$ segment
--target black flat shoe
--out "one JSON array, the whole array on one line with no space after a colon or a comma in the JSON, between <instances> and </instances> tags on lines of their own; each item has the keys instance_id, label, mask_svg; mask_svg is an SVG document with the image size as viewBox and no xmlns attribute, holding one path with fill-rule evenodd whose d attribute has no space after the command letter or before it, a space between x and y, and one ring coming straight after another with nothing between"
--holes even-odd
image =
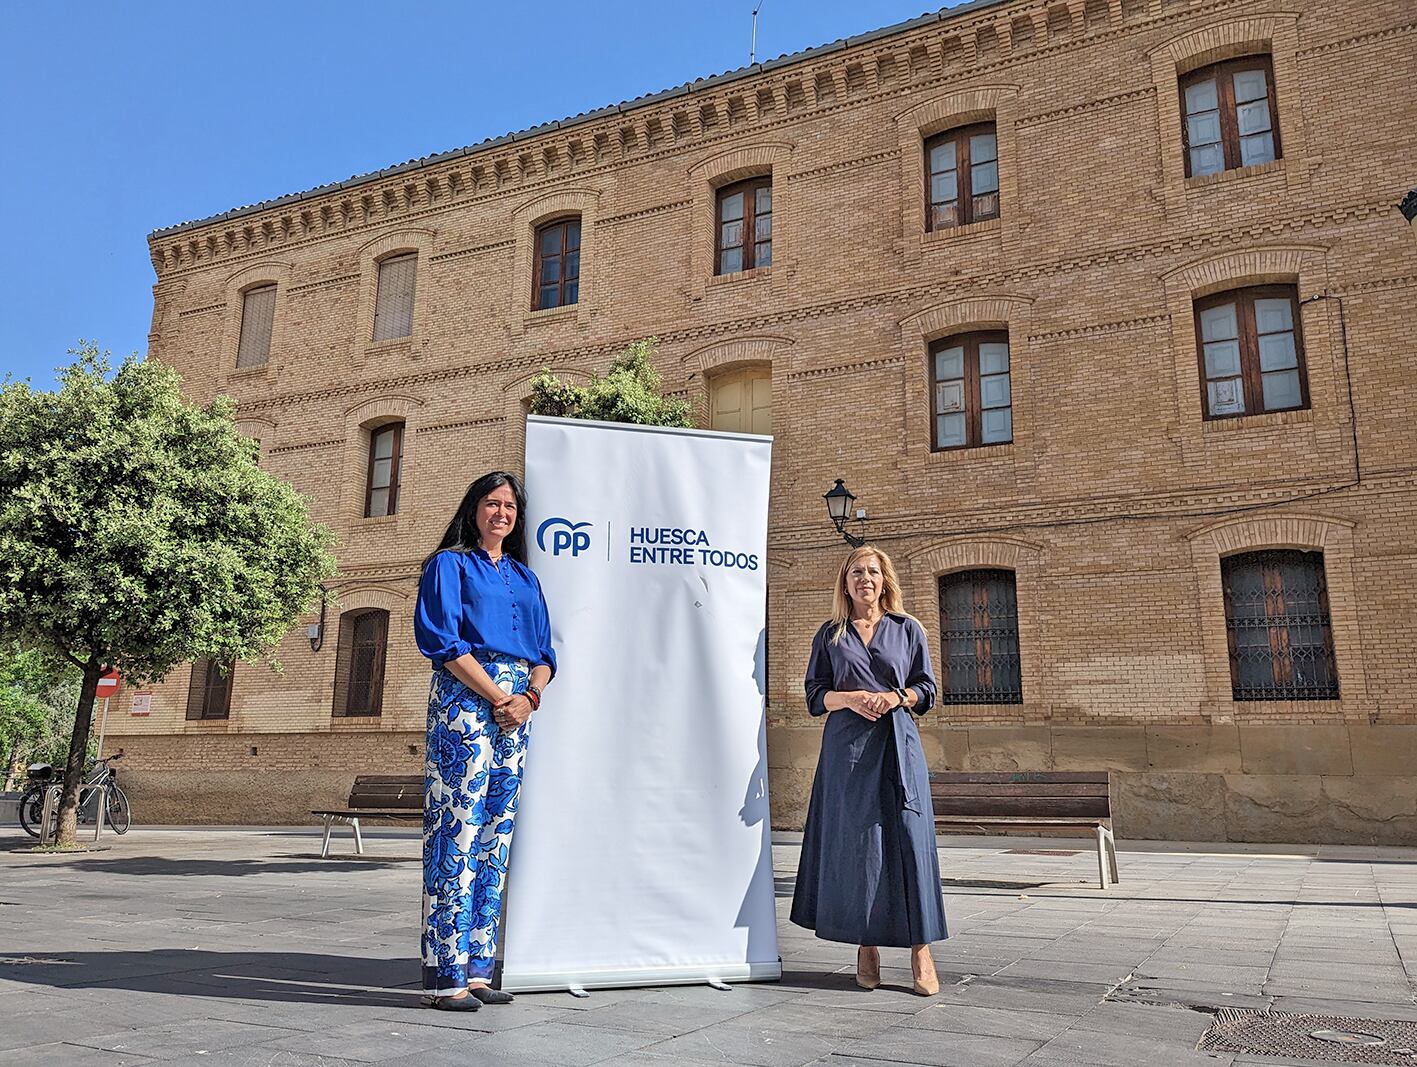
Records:
<instances>
[{"instance_id":1,"label":"black flat shoe","mask_svg":"<svg viewBox=\"0 0 1417 1067\"><path fill-rule=\"evenodd\" d=\"M513 1002L514 998L512 994L486 986L469 986L468 993L483 1004L494 1005L508 1004Z\"/></svg>"},{"instance_id":2,"label":"black flat shoe","mask_svg":"<svg viewBox=\"0 0 1417 1067\"><path fill-rule=\"evenodd\" d=\"M453 997L449 996L435 997L430 1006L436 1010L453 1011L476 1011L480 1009L481 1003L476 997L469 995L462 997Z\"/></svg>"}]
</instances>

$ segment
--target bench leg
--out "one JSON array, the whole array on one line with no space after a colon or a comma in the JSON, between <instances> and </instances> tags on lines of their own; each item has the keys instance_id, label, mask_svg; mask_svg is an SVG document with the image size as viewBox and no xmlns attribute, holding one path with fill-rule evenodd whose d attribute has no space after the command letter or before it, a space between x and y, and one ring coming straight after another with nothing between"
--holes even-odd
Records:
<instances>
[{"instance_id":1,"label":"bench leg","mask_svg":"<svg viewBox=\"0 0 1417 1067\"><path fill-rule=\"evenodd\" d=\"M1108 862L1112 881L1114 885L1120 882L1118 873L1117 854L1114 834L1110 828L1104 828Z\"/></svg>"},{"instance_id":2,"label":"bench leg","mask_svg":"<svg viewBox=\"0 0 1417 1067\"><path fill-rule=\"evenodd\" d=\"M355 841L357 855L363 855L364 850L359 819L355 817L349 820L352 827Z\"/></svg>"},{"instance_id":3,"label":"bench leg","mask_svg":"<svg viewBox=\"0 0 1417 1067\"><path fill-rule=\"evenodd\" d=\"M1096 828L1098 869L1100 888L1106 890L1109 886L1106 836L1110 836L1106 828L1099 824Z\"/></svg>"},{"instance_id":4,"label":"bench leg","mask_svg":"<svg viewBox=\"0 0 1417 1067\"><path fill-rule=\"evenodd\" d=\"M327 858L329 849L333 818L332 816L323 816L324 827L321 854L321 858Z\"/></svg>"}]
</instances>

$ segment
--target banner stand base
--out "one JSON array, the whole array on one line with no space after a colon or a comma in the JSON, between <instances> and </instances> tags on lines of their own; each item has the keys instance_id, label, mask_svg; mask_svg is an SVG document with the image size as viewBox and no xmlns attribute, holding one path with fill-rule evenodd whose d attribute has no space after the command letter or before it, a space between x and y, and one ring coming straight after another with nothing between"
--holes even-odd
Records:
<instances>
[{"instance_id":1,"label":"banner stand base","mask_svg":"<svg viewBox=\"0 0 1417 1067\"><path fill-rule=\"evenodd\" d=\"M768 963L742 963L719 966L683 966L572 972L503 972L499 988L510 993L526 992L569 991L578 996L589 990L617 988L704 984L719 988L726 983L770 981L780 980L782 972L781 960Z\"/></svg>"}]
</instances>

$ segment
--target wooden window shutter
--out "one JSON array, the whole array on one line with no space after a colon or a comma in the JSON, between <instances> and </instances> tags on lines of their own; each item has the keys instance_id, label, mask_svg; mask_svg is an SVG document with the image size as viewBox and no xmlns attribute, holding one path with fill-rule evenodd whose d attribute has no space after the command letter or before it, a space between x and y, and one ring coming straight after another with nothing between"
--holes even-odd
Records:
<instances>
[{"instance_id":1,"label":"wooden window shutter","mask_svg":"<svg viewBox=\"0 0 1417 1067\"><path fill-rule=\"evenodd\" d=\"M238 369L263 365L268 361L272 337L276 294L276 286L270 285L249 290L244 294L239 344L236 365Z\"/></svg>"},{"instance_id":2,"label":"wooden window shutter","mask_svg":"<svg viewBox=\"0 0 1417 1067\"><path fill-rule=\"evenodd\" d=\"M192 667L186 711L186 719L194 721L202 719L207 687L207 669L208 661L204 659L199 659L193 662Z\"/></svg>"},{"instance_id":3,"label":"wooden window shutter","mask_svg":"<svg viewBox=\"0 0 1417 1067\"><path fill-rule=\"evenodd\" d=\"M186 712L186 720L229 719L230 703L234 664L227 665L226 673L222 672L220 665L207 658L201 658L193 662Z\"/></svg>"},{"instance_id":4,"label":"wooden window shutter","mask_svg":"<svg viewBox=\"0 0 1417 1067\"><path fill-rule=\"evenodd\" d=\"M376 342L406 337L412 335L418 254L410 253L387 258L379 263L376 303L372 340Z\"/></svg>"}]
</instances>

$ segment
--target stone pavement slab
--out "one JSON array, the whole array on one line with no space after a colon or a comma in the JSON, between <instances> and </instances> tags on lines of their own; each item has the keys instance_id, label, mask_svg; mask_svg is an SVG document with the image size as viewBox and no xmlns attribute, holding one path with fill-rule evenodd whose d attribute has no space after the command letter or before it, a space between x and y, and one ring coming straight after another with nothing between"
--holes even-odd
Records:
<instances>
[{"instance_id":1,"label":"stone pavement slab","mask_svg":"<svg viewBox=\"0 0 1417 1067\"><path fill-rule=\"evenodd\" d=\"M101 853L62 856L34 854L17 830L0 829L0 1065L198 1065L205 1067L350 1067L354 1065L592 1065L745 1064L761 1067L840 1067L889 1064L1138 1067L1283 1063L1259 1056L1208 1055L1195 1049L1217 1007L1249 1007L1373 1018L1417 1019L1417 850L1122 843L1121 884L1104 892L1091 883L1087 843L1045 842L1049 855L1018 854L1026 839L941 838L940 858L951 938L934 947L943 991L932 999L912 994L906 950L883 949L882 988L869 992L854 987L854 947L823 942L786 922L801 836L775 834L773 852L784 978L722 992L705 986L595 991L583 1000L561 993L521 994L515 1005L462 1014L428 1011L417 984L419 838L407 829L370 829L366 856L320 859L314 828L137 828Z\"/></svg>"}]
</instances>

